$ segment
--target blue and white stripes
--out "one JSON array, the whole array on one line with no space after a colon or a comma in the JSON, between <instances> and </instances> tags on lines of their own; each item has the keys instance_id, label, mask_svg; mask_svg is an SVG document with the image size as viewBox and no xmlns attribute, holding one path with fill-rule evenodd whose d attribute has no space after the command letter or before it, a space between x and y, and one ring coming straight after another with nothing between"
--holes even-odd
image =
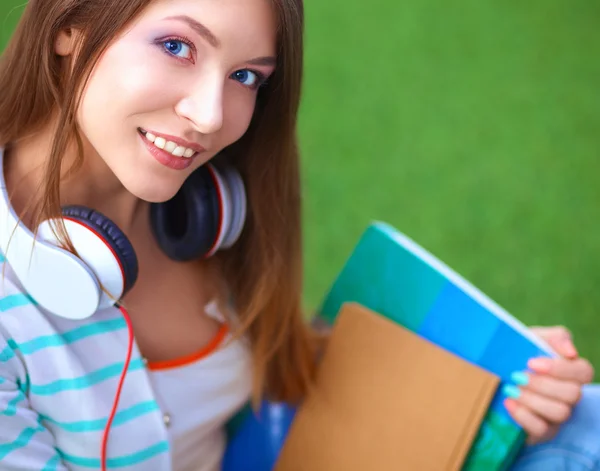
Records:
<instances>
[{"instance_id":1,"label":"blue and white stripes","mask_svg":"<svg viewBox=\"0 0 600 471\"><path fill-rule=\"evenodd\" d=\"M8 311L18 307L24 306L35 305L35 301L26 294L18 293L13 294L9 295L0 298L0 312Z\"/></svg>"},{"instance_id":2,"label":"blue and white stripes","mask_svg":"<svg viewBox=\"0 0 600 471\"><path fill-rule=\"evenodd\" d=\"M42 415L41 420L49 423L65 431L75 433L81 433L103 431L108 420L108 416L101 419L89 420L84 420L68 422L60 422L51 417ZM150 412L160 412L158 405L154 400L138 403L130 407L120 410L115 416L113 420L112 427L117 427Z\"/></svg>"},{"instance_id":3,"label":"blue and white stripes","mask_svg":"<svg viewBox=\"0 0 600 471\"><path fill-rule=\"evenodd\" d=\"M11 281L10 267L0 265L0 274L5 267L7 272L0 281L0 461L8 469L34 469L55 471L99 469L101 441L124 364L128 338L127 325L117 309L107 309L84 321L75 321L46 316L30 297L20 292ZM127 373L118 410L112 424L108 450L108 467L130 471L154 469L167 471L171 469L169 444L160 409L155 401L144 364L134 346L134 354Z\"/></svg>"},{"instance_id":4,"label":"blue and white stripes","mask_svg":"<svg viewBox=\"0 0 600 471\"><path fill-rule=\"evenodd\" d=\"M148 460L169 451L169 446L167 441L162 441L137 452L126 455L109 458L107 461L107 468L117 468L130 467L138 465L145 465L139 469L159 469L157 468L146 468ZM64 453L60 453L62 459L74 469L74 466L82 468L100 469L100 458L89 458L71 455Z\"/></svg>"},{"instance_id":5,"label":"blue and white stripes","mask_svg":"<svg viewBox=\"0 0 600 471\"><path fill-rule=\"evenodd\" d=\"M116 318L84 325L59 334L53 334L37 337L18 345L13 343L13 348L16 346L22 354L27 355L34 353L39 350L48 349L54 347L63 347L89 337L119 330L126 329L126 323L124 319L120 318Z\"/></svg>"}]
</instances>

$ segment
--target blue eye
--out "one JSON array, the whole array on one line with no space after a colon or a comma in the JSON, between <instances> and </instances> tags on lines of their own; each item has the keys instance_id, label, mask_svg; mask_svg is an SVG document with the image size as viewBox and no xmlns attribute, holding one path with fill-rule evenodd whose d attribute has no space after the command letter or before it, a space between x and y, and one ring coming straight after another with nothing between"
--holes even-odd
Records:
<instances>
[{"instance_id":1,"label":"blue eye","mask_svg":"<svg viewBox=\"0 0 600 471\"><path fill-rule=\"evenodd\" d=\"M191 49L189 45L182 41L178 40L170 39L171 40L164 41L163 44L166 51L171 54L185 59L189 59L191 55Z\"/></svg>"},{"instance_id":2,"label":"blue eye","mask_svg":"<svg viewBox=\"0 0 600 471\"><path fill-rule=\"evenodd\" d=\"M257 88L261 83L262 79L261 75L255 72L245 69L243 70L238 70L232 74L231 78L238 81L244 85L250 88Z\"/></svg>"}]
</instances>

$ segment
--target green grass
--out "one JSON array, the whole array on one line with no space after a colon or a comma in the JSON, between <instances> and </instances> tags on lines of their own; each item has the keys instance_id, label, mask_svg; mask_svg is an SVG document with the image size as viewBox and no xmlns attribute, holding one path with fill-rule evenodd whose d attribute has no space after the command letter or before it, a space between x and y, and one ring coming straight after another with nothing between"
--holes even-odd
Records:
<instances>
[{"instance_id":1,"label":"green grass","mask_svg":"<svg viewBox=\"0 0 600 471\"><path fill-rule=\"evenodd\" d=\"M301 141L304 158L306 274L306 301L310 309L317 304L370 219L383 219L429 249L527 324L564 324L573 330L579 351L600 366L600 64L599 3L540 1L499 3L464 0L459 3L429 0L330 1L307 3L307 53L305 89L301 117Z\"/></svg>"},{"instance_id":2,"label":"green grass","mask_svg":"<svg viewBox=\"0 0 600 471\"><path fill-rule=\"evenodd\" d=\"M306 302L309 310L316 306L371 218L388 221L438 256L522 320L530 324L564 324L573 330L580 352L600 366L600 80L600 29L597 25L600 2L539 0L503 2L420 0L401 1L389 0L359 1L328 0L307 2L306 78L300 125L305 191ZM3 0L0 12L4 13L21 1ZM0 34L5 39L16 16L12 14Z\"/></svg>"}]
</instances>

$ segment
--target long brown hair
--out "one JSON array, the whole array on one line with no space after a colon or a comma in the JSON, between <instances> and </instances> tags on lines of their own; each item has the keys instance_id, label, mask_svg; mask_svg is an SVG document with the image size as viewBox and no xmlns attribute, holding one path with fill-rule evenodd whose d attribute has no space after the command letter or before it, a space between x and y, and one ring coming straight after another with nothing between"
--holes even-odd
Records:
<instances>
[{"instance_id":1,"label":"long brown hair","mask_svg":"<svg viewBox=\"0 0 600 471\"><path fill-rule=\"evenodd\" d=\"M232 249L219 254L227 283L233 295L237 315L241 322L239 334L247 333L252 343L255 400L264 395L281 400L296 401L302 398L310 384L314 369L314 341L303 316L301 304L302 280L301 200L296 123L301 91L303 60L303 0L271 0L278 19L278 49L276 69L265 88L260 91L253 120L247 133L226 151L228 157L243 175L248 193L248 217L242 237ZM58 116L55 138L46 166L44 182L35 221L60 216L61 161L69 142L77 142L82 160L81 137L77 130L76 113L82 91L98 59L111 42L153 0L30 0L0 63L0 144L8 145L47 125L53 115ZM55 39L64 28L77 28L83 32L76 59L66 75L54 50Z\"/></svg>"}]
</instances>

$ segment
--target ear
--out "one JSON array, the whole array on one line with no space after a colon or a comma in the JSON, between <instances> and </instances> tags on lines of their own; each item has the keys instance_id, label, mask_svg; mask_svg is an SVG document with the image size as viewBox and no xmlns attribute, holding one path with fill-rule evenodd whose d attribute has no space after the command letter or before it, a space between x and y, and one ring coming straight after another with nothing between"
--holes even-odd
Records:
<instances>
[{"instance_id":1,"label":"ear","mask_svg":"<svg viewBox=\"0 0 600 471\"><path fill-rule=\"evenodd\" d=\"M79 30L71 28L67 28L60 31L56 39L55 44L55 51L57 55L64 56L68 56L72 55L75 51L76 46L81 34Z\"/></svg>"}]
</instances>

